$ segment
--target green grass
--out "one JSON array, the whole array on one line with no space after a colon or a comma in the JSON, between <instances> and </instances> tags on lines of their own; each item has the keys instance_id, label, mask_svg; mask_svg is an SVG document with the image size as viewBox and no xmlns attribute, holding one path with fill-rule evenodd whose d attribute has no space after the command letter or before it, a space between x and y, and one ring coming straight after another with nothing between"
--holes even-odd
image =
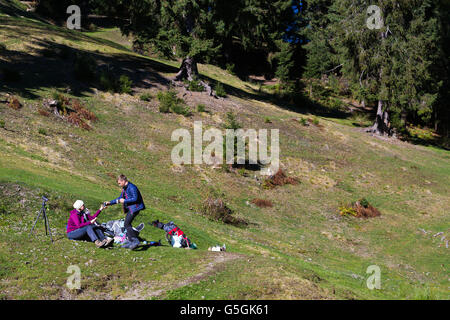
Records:
<instances>
[{"instance_id":1,"label":"green grass","mask_svg":"<svg viewBox=\"0 0 450 320\"><path fill-rule=\"evenodd\" d=\"M364 118L337 119L291 112L256 96L250 99L230 93L217 109L215 100L185 101L194 111L197 105L207 106L208 114L201 111L186 118L173 113L158 113L158 105L128 95L112 94L88 87L67 97L78 99L99 118L90 131L82 130L56 118L39 116L37 112L43 98L65 87L46 83L30 84L23 69L23 80L18 85L0 89L18 95L25 107L16 111L0 103L0 205L0 298L13 299L103 299L125 298L160 299L448 299L448 251L434 234L441 231L448 235L450 223L446 210L450 205L448 182L450 174L450 152L441 149L381 140L355 130L353 122L364 123ZM172 148L178 143L171 140L171 133L180 127L190 131L195 120L203 120L205 127L228 128L280 128L281 161L289 175L298 178L302 183L264 190L255 176L258 172L217 170L202 166L184 166L181 172L174 172L170 157ZM175 249L168 246L150 248L146 251L100 250L91 243L70 241L65 238L64 230L72 203L82 198L91 210L120 195L114 177L123 172L141 189L147 208L136 219L136 223L146 223L141 236L148 240L164 239L164 232L149 225L152 220L175 221L198 246L198 250ZM22 33L39 38L44 35L71 48L91 53L98 51L117 62L127 60L138 68L143 61L168 68L161 71L149 70L149 75L167 76L171 67L178 67L179 62L143 57L131 52L116 30L101 30L90 33L73 32L35 20L1 15L0 39L8 49L28 54L37 45L27 41L13 26L19 26ZM221 196L237 216L251 222L247 228L240 228L209 220L197 212L211 188ZM339 216L338 210L340 203L350 203L364 197L382 213L382 217L365 220ZM253 86L215 66L199 65L202 75L233 88L233 92L254 93ZM49 219L56 241L51 245L40 220L33 237L28 233L40 208L42 193L49 196ZM82 291L69 291L65 285L69 265L79 265L82 273ZM382 290L368 290L366 268L377 264L381 269ZM118 206L109 208L99 216L100 222L123 217ZM270 200L275 205L271 208L260 209L245 204L255 198ZM227 253L208 252L208 247L223 243L227 244ZM156 97L156 88L145 93ZM317 125L307 125L307 119L312 119ZM419 228L432 232L425 236ZM39 127L47 134L38 134Z\"/></svg>"}]
</instances>

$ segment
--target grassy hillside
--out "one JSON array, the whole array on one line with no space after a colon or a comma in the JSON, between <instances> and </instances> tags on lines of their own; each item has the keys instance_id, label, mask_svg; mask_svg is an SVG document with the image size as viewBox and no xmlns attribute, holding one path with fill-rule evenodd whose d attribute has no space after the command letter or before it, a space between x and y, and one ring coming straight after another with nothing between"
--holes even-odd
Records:
<instances>
[{"instance_id":1,"label":"grassy hillside","mask_svg":"<svg viewBox=\"0 0 450 320\"><path fill-rule=\"evenodd\" d=\"M193 114L188 117L159 111L158 92L168 90L169 77L175 74L178 63L144 57L133 52L115 28L84 33L64 29L23 13L20 7L11 7L0 0L0 105L0 297L4 299L89 299L369 299L448 299L448 249L441 237L450 235L449 198L450 155L448 151L369 136L348 121L297 112L302 106L279 104L259 93L257 84L245 82L216 67L201 64L200 71L208 81L223 83L228 93L227 98L213 99L202 93L176 89ZM288 175L299 179L300 184L264 189L258 172L244 169L236 170L214 169L208 166L173 166L170 155L176 143L171 141L171 133L180 127L192 131L194 121L203 121L203 127L224 128L227 112L233 112L244 128L280 129L281 166ZM69 210L76 199L83 199L91 210L120 195L114 179L123 172L141 189L147 208L135 220L147 224L140 236L148 240L164 239L164 232L149 225L152 220L175 221L198 246L198 250L173 249L167 245L134 252L122 249L98 250L92 243L68 241L64 233ZM99 121L85 121L93 129L85 130L43 111L43 100L59 95L79 100L84 107L95 114ZM233 215L249 222L248 227L236 227L207 219L198 210L209 193L221 197L233 211ZM131 95L105 92L99 83L100 72L112 69L116 76L127 75L133 82ZM339 206L364 198L381 211L381 217L366 219L339 216ZM49 195L49 220L56 240L52 245L39 220L34 237L29 232L39 209L41 194ZM86 54L93 57L97 66L96 79L90 82L78 80L74 71L78 58ZM69 265L79 265L82 273L81 290L69 290L65 285ZM381 268L381 290L368 290L366 268L374 264ZM123 217L118 207L110 207L98 217L101 222ZM274 207L261 209L248 203L255 198L270 200ZM228 252L209 252L208 247L225 243ZM150 101L139 100L143 92L152 95ZM16 110L10 102L17 98L22 107ZM207 112L197 112L197 104L204 104Z\"/></svg>"}]
</instances>

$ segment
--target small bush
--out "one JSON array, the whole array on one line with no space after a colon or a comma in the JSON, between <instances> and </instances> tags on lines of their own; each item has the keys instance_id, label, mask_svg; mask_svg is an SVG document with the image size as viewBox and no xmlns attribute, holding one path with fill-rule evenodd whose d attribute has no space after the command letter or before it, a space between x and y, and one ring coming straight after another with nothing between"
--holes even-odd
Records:
<instances>
[{"instance_id":1,"label":"small bush","mask_svg":"<svg viewBox=\"0 0 450 320\"><path fill-rule=\"evenodd\" d=\"M157 97L160 103L159 110L164 113L173 112L179 114L185 115L186 116L190 115L190 111L189 110L184 104L184 100L181 99L176 96L176 92L172 90L171 90L164 92L162 91L158 92L158 93Z\"/></svg>"},{"instance_id":2,"label":"small bush","mask_svg":"<svg viewBox=\"0 0 450 320\"><path fill-rule=\"evenodd\" d=\"M242 219L232 216L233 211L227 207L223 199L219 198L208 197L202 204L201 210L202 214L209 218L211 220L216 221L220 221L227 224L231 224L237 226L248 225L248 222Z\"/></svg>"},{"instance_id":3,"label":"small bush","mask_svg":"<svg viewBox=\"0 0 450 320\"><path fill-rule=\"evenodd\" d=\"M77 54L75 58L74 65L74 70L75 78L80 81L91 81L95 80L96 76L97 63L96 63L95 59L88 55L82 54Z\"/></svg>"},{"instance_id":4,"label":"small bush","mask_svg":"<svg viewBox=\"0 0 450 320\"><path fill-rule=\"evenodd\" d=\"M206 108L204 104L198 104L197 107L197 112L206 112Z\"/></svg>"},{"instance_id":5,"label":"small bush","mask_svg":"<svg viewBox=\"0 0 450 320\"><path fill-rule=\"evenodd\" d=\"M90 23L88 26L88 30L92 32L94 32L98 30L98 28L94 23Z\"/></svg>"},{"instance_id":6,"label":"small bush","mask_svg":"<svg viewBox=\"0 0 450 320\"><path fill-rule=\"evenodd\" d=\"M227 63L226 65L226 69L229 74L234 75L235 75L235 64L231 63Z\"/></svg>"},{"instance_id":7,"label":"small bush","mask_svg":"<svg viewBox=\"0 0 450 320\"><path fill-rule=\"evenodd\" d=\"M71 112L67 118L67 120L68 122L77 126L85 130L89 130L92 128L87 124L85 123L78 113L72 112L72 114Z\"/></svg>"},{"instance_id":8,"label":"small bush","mask_svg":"<svg viewBox=\"0 0 450 320\"><path fill-rule=\"evenodd\" d=\"M132 94L132 88L131 90L132 82L127 75L121 75L119 79L119 82L118 87L119 85L118 91L119 93L128 94Z\"/></svg>"},{"instance_id":9,"label":"small bush","mask_svg":"<svg viewBox=\"0 0 450 320\"><path fill-rule=\"evenodd\" d=\"M308 126L309 125L307 119L302 117L301 117L299 121L300 121L300 123L304 126Z\"/></svg>"},{"instance_id":10,"label":"small bush","mask_svg":"<svg viewBox=\"0 0 450 320\"><path fill-rule=\"evenodd\" d=\"M43 109L40 109L39 107L38 112L39 114L46 117L49 117L50 113L47 111Z\"/></svg>"},{"instance_id":11,"label":"small bush","mask_svg":"<svg viewBox=\"0 0 450 320\"><path fill-rule=\"evenodd\" d=\"M4 120L0 120L0 128L5 128L5 121Z\"/></svg>"},{"instance_id":12,"label":"small bush","mask_svg":"<svg viewBox=\"0 0 450 320\"><path fill-rule=\"evenodd\" d=\"M15 110L19 110L22 106L20 102L17 98L14 97L9 100L8 105L9 107Z\"/></svg>"},{"instance_id":13,"label":"small bush","mask_svg":"<svg viewBox=\"0 0 450 320\"><path fill-rule=\"evenodd\" d=\"M273 122L269 119L271 118L265 117L264 122L264 123L269 124Z\"/></svg>"},{"instance_id":14,"label":"small bush","mask_svg":"<svg viewBox=\"0 0 450 320\"><path fill-rule=\"evenodd\" d=\"M71 105L73 109L77 112L80 117L86 120L92 121L94 122L98 121L98 119L96 115L92 112L88 110L84 107L82 106L80 101L76 99L73 99Z\"/></svg>"},{"instance_id":15,"label":"small bush","mask_svg":"<svg viewBox=\"0 0 450 320\"><path fill-rule=\"evenodd\" d=\"M182 115L186 116L190 116L191 114L189 108L181 104L174 104L171 108L171 110L173 113Z\"/></svg>"},{"instance_id":16,"label":"small bush","mask_svg":"<svg viewBox=\"0 0 450 320\"><path fill-rule=\"evenodd\" d=\"M251 201L251 203L255 204L257 207L262 208L273 207L273 205L271 201L270 200L266 200L257 198Z\"/></svg>"},{"instance_id":17,"label":"small bush","mask_svg":"<svg viewBox=\"0 0 450 320\"><path fill-rule=\"evenodd\" d=\"M356 211L353 207L349 206L346 206L344 205L339 207L339 214L342 216L357 216L357 212Z\"/></svg>"},{"instance_id":18,"label":"small bush","mask_svg":"<svg viewBox=\"0 0 450 320\"><path fill-rule=\"evenodd\" d=\"M371 205L370 204L367 199L363 198L355 202L350 205L341 205L339 208L339 212L341 216L352 216L360 218L370 218L380 216L381 214L379 210L375 208Z\"/></svg>"},{"instance_id":19,"label":"small bush","mask_svg":"<svg viewBox=\"0 0 450 320\"><path fill-rule=\"evenodd\" d=\"M263 188L268 189L272 189L278 186L282 186L288 184L297 185L299 182L297 178L289 177L285 174L283 170L280 168L275 174L264 180L263 184Z\"/></svg>"},{"instance_id":20,"label":"small bush","mask_svg":"<svg viewBox=\"0 0 450 320\"><path fill-rule=\"evenodd\" d=\"M194 81L188 81L188 88L186 88L190 91L197 92L202 92L204 91L204 87L200 84L200 81L196 80L192 80Z\"/></svg>"},{"instance_id":21,"label":"small bush","mask_svg":"<svg viewBox=\"0 0 450 320\"><path fill-rule=\"evenodd\" d=\"M46 136L48 135L46 130L43 128L39 128L38 131L39 134Z\"/></svg>"},{"instance_id":22,"label":"small bush","mask_svg":"<svg viewBox=\"0 0 450 320\"><path fill-rule=\"evenodd\" d=\"M151 101L152 97L153 96L149 93L145 93L141 95L140 98L141 101L145 101L147 102Z\"/></svg>"},{"instance_id":23,"label":"small bush","mask_svg":"<svg viewBox=\"0 0 450 320\"><path fill-rule=\"evenodd\" d=\"M226 115L226 119L225 126L224 124L225 129L231 129L236 130L242 128L241 124L237 121L235 114L231 112L227 112Z\"/></svg>"},{"instance_id":24,"label":"small bush","mask_svg":"<svg viewBox=\"0 0 450 320\"><path fill-rule=\"evenodd\" d=\"M216 95L219 97L226 97L227 95L227 94L223 85L220 82L216 84L215 89Z\"/></svg>"},{"instance_id":25,"label":"small bush","mask_svg":"<svg viewBox=\"0 0 450 320\"><path fill-rule=\"evenodd\" d=\"M115 79L111 72L103 71L100 76L99 80L101 88L105 91L111 92L115 92L116 90Z\"/></svg>"},{"instance_id":26,"label":"small bush","mask_svg":"<svg viewBox=\"0 0 450 320\"><path fill-rule=\"evenodd\" d=\"M115 74L110 71L103 71L100 76L99 82L103 90L113 93L132 94L132 88L131 90L132 82L127 75L121 75L118 80Z\"/></svg>"}]
</instances>

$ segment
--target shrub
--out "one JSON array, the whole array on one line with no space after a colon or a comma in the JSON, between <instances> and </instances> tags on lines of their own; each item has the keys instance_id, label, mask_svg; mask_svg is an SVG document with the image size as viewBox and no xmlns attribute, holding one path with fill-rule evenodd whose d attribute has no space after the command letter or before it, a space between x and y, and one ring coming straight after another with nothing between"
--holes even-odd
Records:
<instances>
[{"instance_id":1,"label":"shrub","mask_svg":"<svg viewBox=\"0 0 450 320\"><path fill-rule=\"evenodd\" d=\"M98 119L94 113L88 110L84 107L82 106L80 101L76 99L73 99L71 104L73 108L78 114L83 119L95 122L99 120Z\"/></svg>"},{"instance_id":2,"label":"shrub","mask_svg":"<svg viewBox=\"0 0 450 320\"><path fill-rule=\"evenodd\" d=\"M220 198L216 198L209 196L202 204L201 213L207 217L211 220L215 221L219 221L237 226L248 225L248 222L243 219L237 218L232 215L233 211L227 207L224 201Z\"/></svg>"},{"instance_id":3,"label":"shrub","mask_svg":"<svg viewBox=\"0 0 450 320\"><path fill-rule=\"evenodd\" d=\"M115 84L115 79L111 72L103 71L100 76L99 80L101 88L105 91L111 92L115 92L116 91Z\"/></svg>"},{"instance_id":4,"label":"shrub","mask_svg":"<svg viewBox=\"0 0 450 320\"><path fill-rule=\"evenodd\" d=\"M288 184L297 185L299 182L297 178L289 177L285 174L283 170L280 168L275 174L264 180L263 184L263 188L268 189L272 189L278 186L282 186Z\"/></svg>"},{"instance_id":5,"label":"shrub","mask_svg":"<svg viewBox=\"0 0 450 320\"><path fill-rule=\"evenodd\" d=\"M132 82L129 78L129 77L125 75L121 75L119 79L118 88L118 92L120 93L131 94L132 92L131 85L132 87Z\"/></svg>"},{"instance_id":6,"label":"shrub","mask_svg":"<svg viewBox=\"0 0 450 320\"><path fill-rule=\"evenodd\" d=\"M344 205L339 207L339 214L342 216L357 216L357 214L356 210L352 207L346 206Z\"/></svg>"},{"instance_id":7,"label":"shrub","mask_svg":"<svg viewBox=\"0 0 450 320\"><path fill-rule=\"evenodd\" d=\"M98 28L94 23L90 23L88 26L88 30L92 32L94 32L98 30Z\"/></svg>"},{"instance_id":8,"label":"shrub","mask_svg":"<svg viewBox=\"0 0 450 320\"><path fill-rule=\"evenodd\" d=\"M264 122L267 124L269 124L273 122L269 119L271 118L265 117Z\"/></svg>"},{"instance_id":9,"label":"shrub","mask_svg":"<svg viewBox=\"0 0 450 320\"><path fill-rule=\"evenodd\" d=\"M0 120L0 128L5 128L5 121L4 120Z\"/></svg>"},{"instance_id":10,"label":"shrub","mask_svg":"<svg viewBox=\"0 0 450 320\"><path fill-rule=\"evenodd\" d=\"M67 120L68 122L77 126L81 128L86 130L90 130L91 128L89 125L84 122L78 113L72 112L72 114L71 112L67 118Z\"/></svg>"},{"instance_id":11,"label":"shrub","mask_svg":"<svg viewBox=\"0 0 450 320\"><path fill-rule=\"evenodd\" d=\"M47 131L43 128L39 128L38 131L39 134L47 136Z\"/></svg>"},{"instance_id":12,"label":"shrub","mask_svg":"<svg viewBox=\"0 0 450 320\"><path fill-rule=\"evenodd\" d=\"M75 58L74 65L74 73L77 80L84 81L92 81L95 79L97 66L95 59L88 55L84 54L77 54Z\"/></svg>"},{"instance_id":13,"label":"shrub","mask_svg":"<svg viewBox=\"0 0 450 320\"><path fill-rule=\"evenodd\" d=\"M132 82L127 75L121 75L117 81L116 75L112 72L108 70L101 73L99 82L103 90L114 93L129 94L133 93L131 88Z\"/></svg>"},{"instance_id":14,"label":"shrub","mask_svg":"<svg viewBox=\"0 0 450 320\"><path fill-rule=\"evenodd\" d=\"M190 113L189 109L184 106L184 101L176 96L176 92L172 90L171 90L164 92L162 91L158 92L158 93L157 97L160 103L159 109L161 113L162 112L167 113L172 111L173 112L178 114L189 115Z\"/></svg>"},{"instance_id":15,"label":"shrub","mask_svg":"<svg viewBox=\"0 0 450 320\"><path fill-rule=\"evenodd\" d=\"M204 87L201 84L199 80L194 80L192 81L188 81L188 88L186 88L190 91L198 92L202 92L204 91Z\"/></svg>"},{"instance_id":16,"label":"shrub","mask_svg":"<svg viewBox=\"0 0 450 320\"><path fill-rule=\"evenodd\" d=\"M140 98L141 101L147 101L147 102L151 101L152 97L153 96L149 93L145 93L141 95Z\"/></svg>"},{"instance_id":17,"label":"shrub","mask_svg":"<svg viewBox=\"0 0 450 320\"><path fill-rule=\"evenodd\" d=\"M343 103L341 99L337 98L331 98L331 99L328 103L329 107L335 110L341 110L342 106L343 108Z\"/></svg>"},{"instance_id":18,"label":"shrub","mask_svg":"<svg viewBox=\"0 0 450 320\"><path fill-rule=\"evenodd\" d=\"M55 90L53 91L52 92L52 98L57 102L57 106L58 112L64 116L67 116L68 112L68 108L70 104L70 100L62 94Z\"/></svg>"},{"instance_id":19,"label":"shrub","mask_svg":"<svg viewBox=\"0 0 450 320\"><path fill-rule=\"evenodd\" d=\"M238 169L238 174L244 177L247 177L248 175L245 169L245 167L242 167Z\"/></svg>"},{"instance_id":20,"label":"shrub","mask_svg":"<svg viewBox=\"0 0 450 320\"><path fill-rule=\"evenodd\" d=\"M257 207L262 208L273 207L273 205L271 201L269 200L267 200L256 198L252 200L251 203L255 204Z\"/></svg>"},{"instance_id":21,"label":"shrub","mask_svg":"<svg viewBox=\"0 0 450 320\"><path fill-rule=\"evenodd\" d=\"M226 69L229 74L234 75L235 73L235 64L231 63L227 63L226 65Z\"/></svg>"},{"instance_id":22,"label":"shrub","mask_svg":"<svg viewBox=\"0 0 450 320\"><path fill-rule=\"evenodd\" d=\"M339 214L342 216L349 216L349 215L360 218L368 218L380 216L381 214L379 210L375 208L371 205L370 204L367 199L363 198L355 202L350 205L341 205L339 208Z\"/></svg>"},{"instance_id":23,"label":"shrub","mask_svg":"<svg viewBox=\"0 0 450 320\"><path fill-rule=\"evenodd\" d=\"M242 128L241 124L236 120L236 116L231 112L227 112L226 115L225 129L231 129L236 130Z\"/></svg>"},{"instance_id":24,"label":"shrub","mask_svg":"<svg viewBox=\"0 0 450 320\"><path fill-rule=\"evenodd\" d=\"M219 97L226 97L227 95L227 94L223 85L220 82L216 84L215 89L216 95Z\"/></svg>"},{"instance_id":25,"label":"shrub","mask_svg":"<svg viewBox=\"0 0 450 320\"><path fill-rule=\"evenodd\" d=\"M47 117L51 114L49 112L43 109L40 109L39 107L38 112L39 114L43 116Z\"/></svg>"},{"instance_id":26,"label":"shrub","mask_svg":"<svg viewBox=\"0 0 450 320\"><path fill-rule=\"evenodd\" d=\"M181 104L174 104L171 108L171 110L173 113L182 115L186 116L190 116L191 114L191 113L188 107L186 107Z\"/></svg>"},{"instance_id":27,"label":"shrub","mask_svg":"<svg viewBox=\"0 0 450 320\"><path fill-rule=\"evenodd\" d=\"M204 104L198 104L197 107L197 112L206 112L206 108Z\"/></svg>"},{"instance_id":28,"label":"shrub","mask_svg":"<svg viewBox=\"0 0 450 320\"><path fill-rule=\"evenodd\" d=\"M20 102L17 98L13 97L9 100L8 105L9 107L15 110L19 110L22 106Z\"/></svg>"},{"instance_id":29,"label":"shrub","mask_svg":"<svg viewBox=\"0 0 450 320\"><path fill-rule=\"evenodd\" d=\"M302 117L301 117L299 121L300 121L300 123L304 126L308 126L309 125L307 119Z\"/></svg>"},{"instance_id":30,"label":"shrub","mask_svg":"<svg viewBox=\"0 0 450 320\"><path fill-rule=\"evenodd\" d=\"M329 91L325 88L319 83L315 82L312 82L311 87L311 93L312 97L318 100L323 100L327 99L329 95Z\"/></svg>"}]
</instances>

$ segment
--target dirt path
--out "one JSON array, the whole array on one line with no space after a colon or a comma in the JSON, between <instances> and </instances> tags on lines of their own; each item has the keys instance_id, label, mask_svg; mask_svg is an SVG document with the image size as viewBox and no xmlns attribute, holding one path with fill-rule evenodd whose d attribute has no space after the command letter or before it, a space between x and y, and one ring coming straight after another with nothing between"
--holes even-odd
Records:
<instances>
[{"instance_id":1,"label":"dirt path","mask_svg":"<svg viewBox=\"0 0 450 320\"><path fill-rule=\"evenodd\" d=\"M191 277L173 284L164 284L156 282L150 282L140 283L131 289L123 296L118 299L122 300L146 300L155 297L162 296L165 292L199 282L223 270L225 264L230 261L242 258L242 255L228 252L217 252L217 253L213 260L209 262L205 270Z\"/></svg>"}]
</instances>

